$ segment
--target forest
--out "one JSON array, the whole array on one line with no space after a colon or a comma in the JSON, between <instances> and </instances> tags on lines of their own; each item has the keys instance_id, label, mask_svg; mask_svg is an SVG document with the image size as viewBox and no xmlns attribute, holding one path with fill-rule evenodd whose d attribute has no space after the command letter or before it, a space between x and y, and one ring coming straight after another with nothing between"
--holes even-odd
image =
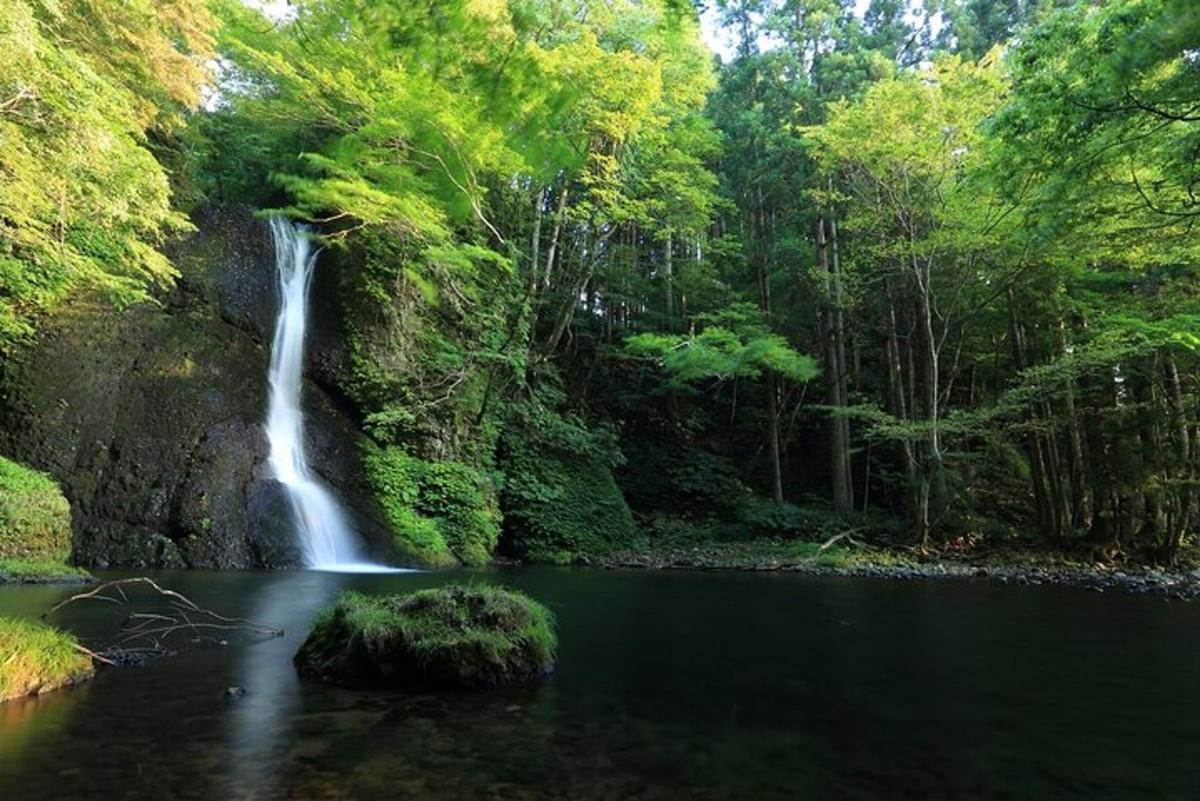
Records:
<instances>
[{"instance_id":1,"label":"forest","mask_svg":"<svg viewBox=\"0 0 1200 801\"><path fill-rule=\"evenodd\" d=\"M1198 0L0 0L0 794L3 798L380 799L940 799L1190 799L1200 778L1195 721L1200 586L1200 34Z\"/></svg>"},{"instance_id":2,"label":"forest","mask_svg":"<svg viewBox=\"0 0 1200 801\"><path fill-rule=\"evenodd\" d=\"M115 305L162 304L190 277L167 253L203 208L239 206L279 213L313 225L335 274L344 355L324 381L363 432L363 470L400 550L427 562L485 562L494 554L555 563L675 542L818 539L848 531L899 548L1047 547L1171 564L1199 523L1196 246L1200 15L1188 0L945 0L920 6L897 0L725 0L704 11L727 37L725 61L702 43L697 9L683 0L455 0L433 3L300 2L264 12L234 1L7 0L3 11L0 164L0 346L13 357L83 294Z\"/></svg>"}]
</instances>

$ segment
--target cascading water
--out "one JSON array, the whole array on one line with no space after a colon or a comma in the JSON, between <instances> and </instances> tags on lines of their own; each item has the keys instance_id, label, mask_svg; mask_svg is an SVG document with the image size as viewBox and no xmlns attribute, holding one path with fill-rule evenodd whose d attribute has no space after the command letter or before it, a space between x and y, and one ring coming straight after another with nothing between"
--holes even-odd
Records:
<instances>
[{"instance_id":1,"label":"cascading water","mask_svg":"<svg viewBox=\"0 0 1200 801\"><path fill-rule=\"evenodd\" d=\"M380 569L362 561L362 554L355 535L336 500L311 472L307 462L304 443L301 398L304 341L308 314L308 293L317 256L305 231L283 218L275 217L270 222L274 246L280 304L275 329L269 369L269 406L266 425L270 448L269 463L275 478L285 486L295 517L305 565L311 568L341 570Z\"/></svg>"}]
</instances>

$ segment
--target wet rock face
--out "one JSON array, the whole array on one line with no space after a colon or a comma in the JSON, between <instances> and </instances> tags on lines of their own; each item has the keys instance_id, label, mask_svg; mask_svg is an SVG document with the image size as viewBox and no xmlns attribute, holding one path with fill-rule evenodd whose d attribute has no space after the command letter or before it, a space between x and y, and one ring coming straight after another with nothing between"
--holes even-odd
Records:
<instances>
[{"instance_id":1,"label":"wet rock face","mask_svg":"<svg viewBox=\"0 0 1200 801\"><path fill-rule=\"evenodd\" d=\"M302 552L295 536L294 513L283 484L273 479L260 479L251 483L246 494L246 540L251 552L252 562L263 567L278 568L296 567L302 564Z\"/></svg>"},{"instance_id":2,"label":"wet rock face","mask_svg":"<svg viewBox=\"0 0 1200 801\"><path fill-rule=\"evenodd\" d=\"M158 305L145 304L119 311L97 294L77 297L42 325L37 341L0 366L0 452L53 475L71 503L74 560L87 565L239 568L289 566L298 562L290 514L281 486L269 481L267 444L262 422L267 404L266 372L276 305L273 250L265 225L246 211L226 208L202 211L195 217L198 232L173 248L171 256L182 274L176 289ZM337 428L326 444L311 455L313 468L360 509L351 509L355 518L375 518L356 488L356 427L314 384L305 387L311 429Z\"/></svg>"}]
</instances>

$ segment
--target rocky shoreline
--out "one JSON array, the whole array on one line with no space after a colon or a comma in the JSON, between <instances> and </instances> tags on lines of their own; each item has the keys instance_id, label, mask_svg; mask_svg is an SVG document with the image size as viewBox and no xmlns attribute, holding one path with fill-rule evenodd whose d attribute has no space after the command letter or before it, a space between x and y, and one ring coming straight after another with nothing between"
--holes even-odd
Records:
<instances>
[{"instance_id":1,"label":"rocky shoreline","mask_svg":"<svg viewBox=\"0 0 1200 801\"><path fill-rule=\"evenodd\" d=\"M1039 564L1007 563L995 557L978 561L946 559L919 562L891 551L857 552L839 552L822 561L809 557L790 557L769 553L756 556L736 551L732 553L703 549L657 551L620 552L587 563L609 569L686 570L794 573L803 575L900 580L964 580L987 581L1024 586L1074 586L1101 593L1110 591L1159 597L1169 600L1190 600L1200 597L1200 570L1168 570L1146 566L1090 567L1080 564ZM838 564L840 557L849 563Z\"/></svg>"}]
</instances>

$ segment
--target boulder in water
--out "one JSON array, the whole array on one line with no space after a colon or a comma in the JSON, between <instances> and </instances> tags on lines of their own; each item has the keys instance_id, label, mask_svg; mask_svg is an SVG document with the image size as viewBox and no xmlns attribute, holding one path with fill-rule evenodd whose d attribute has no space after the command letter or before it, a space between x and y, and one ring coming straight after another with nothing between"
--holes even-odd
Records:
<instances>
[{"instance_id":1,"label":"boulder in water","mask_svg":"<svg viewBox=\"0 0 1200 801\"><path fill-rule=\"evenodd\" d=\"M553 671L557 640L552 613L539 603L518 592L491 586L451 586L399 595L369 596L347 591L321 613L294 661L302 674L343 685L360 686L378 685L488 688L525 683L545 677Z\"/></svg>"}]
</instances>

